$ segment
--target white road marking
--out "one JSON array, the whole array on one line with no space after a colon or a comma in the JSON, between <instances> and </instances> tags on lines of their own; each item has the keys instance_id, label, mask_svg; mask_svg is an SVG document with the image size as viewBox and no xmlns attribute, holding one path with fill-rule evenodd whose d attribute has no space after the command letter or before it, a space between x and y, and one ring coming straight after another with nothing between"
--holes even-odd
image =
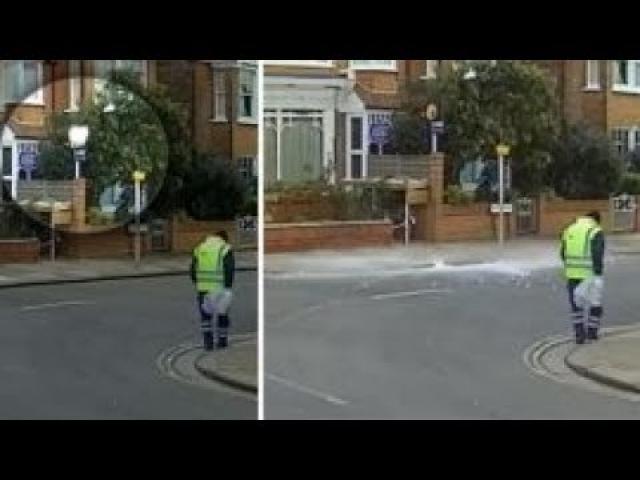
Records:
<instances>
[{"instance_id":1,"label":"white road marking","mask_svg":"<svg viewBox=\"0 0 640 480\"><path fill-rule=\"evenodd\" d=\"M412 291L398 292L386 294L380 294L369 297L374 300L382 300L392 298L400 298L405 297L418 296L430 294L445 293L452 293L452 290L446 290L431 289L427 290L422 290Z\"/></svg>"},{"instance_id":2,"label":"white road marking","mask_svg":"<svg viewBox=\"0 0 640 480\"><path fill-rule=\"evenodd\" d=\"M299 384L295 382L270 374L265 374L265 378L285 386L293 390L313 396L335 405L344 406L350 402L337 397Z\"/></svg>"},{"instance_id":3,"label":"white road marking","mask_svg":"<svg viewBox=\"0 0 640 480\"><path fill-rule=\"evenodd\" d=\"M95 304L95 302L81 301L61 301L63 302L50 303L35 305L21 307L21 311L30 311L47 309L52 308L57 308L69 306L75 306Z\"/></svg>"}]
</instances>

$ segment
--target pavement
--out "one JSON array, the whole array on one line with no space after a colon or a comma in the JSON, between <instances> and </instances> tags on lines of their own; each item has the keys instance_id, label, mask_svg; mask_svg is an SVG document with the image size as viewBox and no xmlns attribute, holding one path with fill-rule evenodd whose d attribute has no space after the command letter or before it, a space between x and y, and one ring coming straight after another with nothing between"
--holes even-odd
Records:
<instances>
[{"instance_id":1,"label":"pavement","mask_svg":"<svg viewBox=\"0 0 640 480\"><path fill-rule=\"evenodd\" d=\"M254 394L258 393L257 356L258 348L256 335L252 335L250 338L239 341L232 339L228 348L201 355L195 362L196 369L202 374L214 381L223 383L228 385Z\"/></svg>"},{"instance_id":2,"label":"pavement","mask_svg":"<svg viewBox=\"0 0 640 480\"><path fill-rule=\"evenodd\" d=\"M264 406L266 419L640 419L640 402L582 387L577 382L564 383L536 374L524 360L526 352L541 339L556 336L565 338L572 333L566 292L555 240L509 241L499 257L494 243L431 245L336 252L265 255L265 367ZM608 236L604 327L617 329L636 323L640 302L637 289L640 261L638 236ZM607 337L593 347L606 345Z\"/></svg>"},{"instance_id":3,"label":"pavement","mask_svg":"<svg viewBox=\"0 0 640 480\"><path fill-rule=\"evenodd\" d=\"M618 388L633 393L640 393L640 326L628 331L607 335L596 342L576 348L565 358L566 364L577 373L586 377L614 388Z\"/></svg>"},{"instance_id":4,"label":"pavement","mask_svg":"<svg viewBox=\"0 0 640 480\"><path fill-rule=\"evenodd\" d=\"M101 280L111 280L131 278L142 278L162 276L183 275L188 274L191 259L190 255L175 255L153 254L142 258L140 265L136 265L132 258L116 259L61 259L54 261L42 261L36 264L0 264L0 288L81 282L91 282ZM237 270L257 270L257 251L235 251Z\"/></svg>"},{"instance_id":5,"label":"pavement","mask_svg":"<svg viewBox=\"0 0 640 480\"><path fill-rule=\"evenodd\" d=\"M188 278L169 276L153 278L133 278L95 283L61 284L0 290L0 419L236 419L257 420L258 408L255 396L208 380L195 370L194 362L188 355L180 358L189 359L191 371L185 373L161 368L161 361L171 349L185 345L180 351L198 356L202 353L198 314L192 285ZM241 271L237 274L235 290L238 301L231 308L232 337L255 337L257 330L257 271ZM187 374L204 380L190 382L180 380ZM177 366L181 368L180 359L174 356Z\"/></svg>"}]
</instances>

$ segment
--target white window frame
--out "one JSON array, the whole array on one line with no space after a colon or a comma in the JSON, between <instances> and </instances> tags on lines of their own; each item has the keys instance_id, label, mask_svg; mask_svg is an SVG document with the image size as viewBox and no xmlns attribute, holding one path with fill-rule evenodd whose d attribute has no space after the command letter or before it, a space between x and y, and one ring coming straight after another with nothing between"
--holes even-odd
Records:
<instances>
[{"instance_id":1,"label":"white window frame","mask_svg":"<svg viewBox=\"0 0 640 480\"><path fill-rule=\"evenodd\" d=\"M331 145L334 140L334 133L332 127L333 123L327 111L317 110L301 110L281 109L270 109L263 112L264 118L276 119L276 181L282 181L282 163L281 159L282 149L281 145L282 141L282 132L284 127L285 119L294 118L311 118L319 120L321 122L323 134L323 167L326 171L331 165L333 151L331 149ZM335 183L335 169L330 173L329 183Z\"/></svg>"},{"instance_id":2,"label":"white window frame","mask_svg":"<svg viewBox=\"0 0 640 480\"><path fill-rule=\"evenodd\" d=\"M361 175L360 179L364 179L368 177L368 151L369 147L368 134L368 114L347 114L346 123L346 170L345 174L347 180L353 180L353 168L352 155L360 155L362 164L361 169ZM362 123L361 142L361 146L359 149L353 148L352 141L352 118L360 118Z\"/></svg>"},{"instance_id":3,"label":"white window frame","mask_svg":"<svg viewBox=\"0 0 640 480\"><path fill-rule=\"evenodd\" d=\"M421 77L421 79L436 79L438 75L438 71L440 64L440 60L425 60L425 73Z\"/></svg>"},{"instance_id":4,"label":"white window frame","mask_svg":"<svg viewBox=\"0 0 640 480\"><path fill-rule=\"evenodd\" d=\"M627 76L628 78L628 83L620 83L616 81L616 74L618 66L617 63L622 60L611 60L612 76L612 91L616 92L625 93L640 94L640 60L626 60L628 68Z\"/></svg>"},{"instance_id":5,"label":"white window frame","mask_svg":"<svg viewBox=\"0 0 640 480\"><path fill-rule=\"evenodd\" d=\"M238 72L238 85L237 100L236 98L238 109L238 122L243 123L254 124L258 124L258 114L257 110L258 106L258 72L255 67L247 66L242 66ZM251 101L252 109L252 116L245 116L241 115L243 104L243 96L241 78L243 72L248 72L253 74L252 93Z\"/></svg>"},{"instance_id":6,"label":"white window frame","mask_svg":"<svg viewBox=\"0 0 640 480\"><path fill-rule=\"evenodd\" d=\"M227 117L227 85L226 72L223 70L213 70L213 98L214 102L213 115L213 120L216 122L227 122L228 118Z\"/></svg>"},{"instance_id":7,"label":"white window frame","mask_svg":"<svg viewBox=\"0 0 640 480\"><path fill-rule=\"evenodd\" d=\"M69 93L69 103L67 111L71 112L75 112L79 110L81 99L81 85L82 81L81 74L81 60L69 60L68 65L69 75L68 73Z\"/></svg>"},{"instance_id":8,"label":"white window frame","mask_svg":"<svg viewBox=\"0 0 640 480\"><path fill-rule=\"evenodd\" d=\"M256 178L258 174L257 169L257 162L255 156L246 155L238 157L237 161L238 165L238 170L242 173L243 178L247 179ZM247 171L243 162L246 162L250 164L250 171L251 175L244 175L243 173Z\"/></svg>"},{"instance_id":9,"label":"white window frame","mask_svg":"<svg viewBox=\"0 0 640 480\"><path fill-rule=\"evenodd\" d=\"M144 87L148 86L148 60L138 60L142 62L141 82ZM112 66L111 71L115 71L120 70L125 68L124 63L130 60L105 60L112 62ZM94 80L94 90L96 94L104 88L104 83L106 79L103 79L95 77ZM96 65L98 61L105 61L103 60L94 60L94 77L95 75Z\"/></svg>"},{"instance_id":10,"label":"white window frame","mask_svg":"<svg viewBox=\"0 0 640 480\"><path fill-rule=\"evenodd\" d=\"M9 79L8 74L13 70L5 71L4 80L8 82L18 82L19 88L15 89L20 92L24 92L25 76L25 62L35 62L37 67L36 74L36 82L38 86L37 90L31 93L25 98L5 98L4 100L6 101L31 105L44 105L43 65L43 61L31 60L11 60L7 62L14 62L20 67L16 70L20 78ZM4 93L6 96L6 88Z\"/></svg>"},{"instance_id":11,"label":"white window frame","mask_svg":"<svg viewBox=\"0 0 640 480\"><path fill-rule=\"evenodd\" d=\"M597 91L601 89L600 70L600 60L585 60L585 90L590 91Z\"/></svg>"},{"instance_id":12,"label":"white window frame","mask_svg":"<svg viewBox=\"0 0 640 480\"><path fill-rule=\"evenodd\" d=\"M333 66L333 60L263 60L263 65L288 66L304 67L323 68L329 68Z\"/></svg>"},{"instance_id":13,"label":"white window frame","mask_svg":"<svg viewBox=\"0 0 640 480\"><path fill-rule=\"evenodd\" d=\"M397 71L397 60L349 60L349 66L351 70L362 71Z\"/></svg>"},{"instance_id":14,"label":"white window frame","mask_svg":"<svg viewBox=\"0 0 640 480\"><path fill-rule=\"evenodd\" d=\"M4 175L3 168L0 168L0 176L3 182L10 182L10 192L13 199L17 199L17 188L19 177L17 154L17 143L13 131L8 127L6 125L0 133L0 155L4 156L4 148L11 148L11 175ZM3 163L3 158L0 158L0 163Z\"/></svg>"},{"instance_id":15,"label":"white window frame","mask_svg":"<svg viewBox=\"0 0 640 480\"><path fill-rule=\"evenodd\" d=\"M636 126L622 126L616 127L611 130L611 139L617 153L619 153L620 147L623 146L625 151L623 155L633 151L636 148L640 148L640 125ZM625 139L619 138L618 132L626 132Z\"/></svg>"}]
</instances>

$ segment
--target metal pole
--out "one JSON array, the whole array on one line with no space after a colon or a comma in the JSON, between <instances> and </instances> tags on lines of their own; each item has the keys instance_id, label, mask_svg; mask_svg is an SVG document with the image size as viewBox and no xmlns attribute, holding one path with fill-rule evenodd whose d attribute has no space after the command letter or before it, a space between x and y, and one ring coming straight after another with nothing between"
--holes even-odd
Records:
<instances>
[{"instance_id":1,"label":"metal pole","mask_svg":"<svg viewBox=\"0 0 640 480\"><path fill-rule=\"evenodd\" d=\"M52 208L51 213L51 220L50 218L51 225L51 235L50 242L51 240L50 249L50 259L53 263L54 262L56 258L56 242L55 227L55 223L54 208Z\"/></svg>"},{"instance_id":2,"label":"metal pole","mask_svg":"<svg viewBox=\"0 0 640 480\"><path fill-rule=\"evenodd\" d=\"M499 243L501 247L504 243L504 157L501 155L499 155L499 209L500 207L499 216Z\"/></svg>"},{"instance_id":3,"label":"metal pole","mask_svg":"<svg viewBox=\"0 0 640 480\"><path fill-rule=\"evenodd\" d=\"M432 130L432 154L438 153L437 152L437 135L433 129Z\"/></svg>"},{"instance_id":4,"label":"metal pole","mask_svg":"<svg viewBox=\"0 0 640 480\"><path fill-rule=\"evenodd\" d=\"M409 227L410 229L409 214L409 186L408 181L406 182L405 195L405 246L409 245L410 238L410 234Z\"/></svg>"},{"instance_id":5,"label":"metal pole","mask_svg":"<svg viewBox=\"0 0 640 480\"><path fill-rule=\"evenodd\" d=\"M139 181L135 181L135 222L136 226L135 237L135 260L136 264L140 265L141 255L141 248L140 229L141 227L140 222L141 200L141 190Z\"/></svg>"}]
</instances>

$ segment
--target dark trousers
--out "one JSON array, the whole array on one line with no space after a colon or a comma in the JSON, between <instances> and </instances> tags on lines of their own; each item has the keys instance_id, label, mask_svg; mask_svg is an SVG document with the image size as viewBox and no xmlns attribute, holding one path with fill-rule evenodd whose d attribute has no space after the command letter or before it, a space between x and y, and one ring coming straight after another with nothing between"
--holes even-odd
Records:
<instances>
[{"instance_id":1,"label":"dark trousers","mask_svg":"<svg viewBox=\"0 0 640 480\"><path fill-rule=\"evenodd\" d=\"M571 320L574 327L585 326L585 322L587 327L598 330L600 327L603 310L602 306L590 306L589 311L585 312L583 307L576 304L575 295L575 290L583 280L574 279L570 279L567 284L568 296L571 309ZM588 312L588 316L584 314Z\"/></svg>"}]
</instances>

